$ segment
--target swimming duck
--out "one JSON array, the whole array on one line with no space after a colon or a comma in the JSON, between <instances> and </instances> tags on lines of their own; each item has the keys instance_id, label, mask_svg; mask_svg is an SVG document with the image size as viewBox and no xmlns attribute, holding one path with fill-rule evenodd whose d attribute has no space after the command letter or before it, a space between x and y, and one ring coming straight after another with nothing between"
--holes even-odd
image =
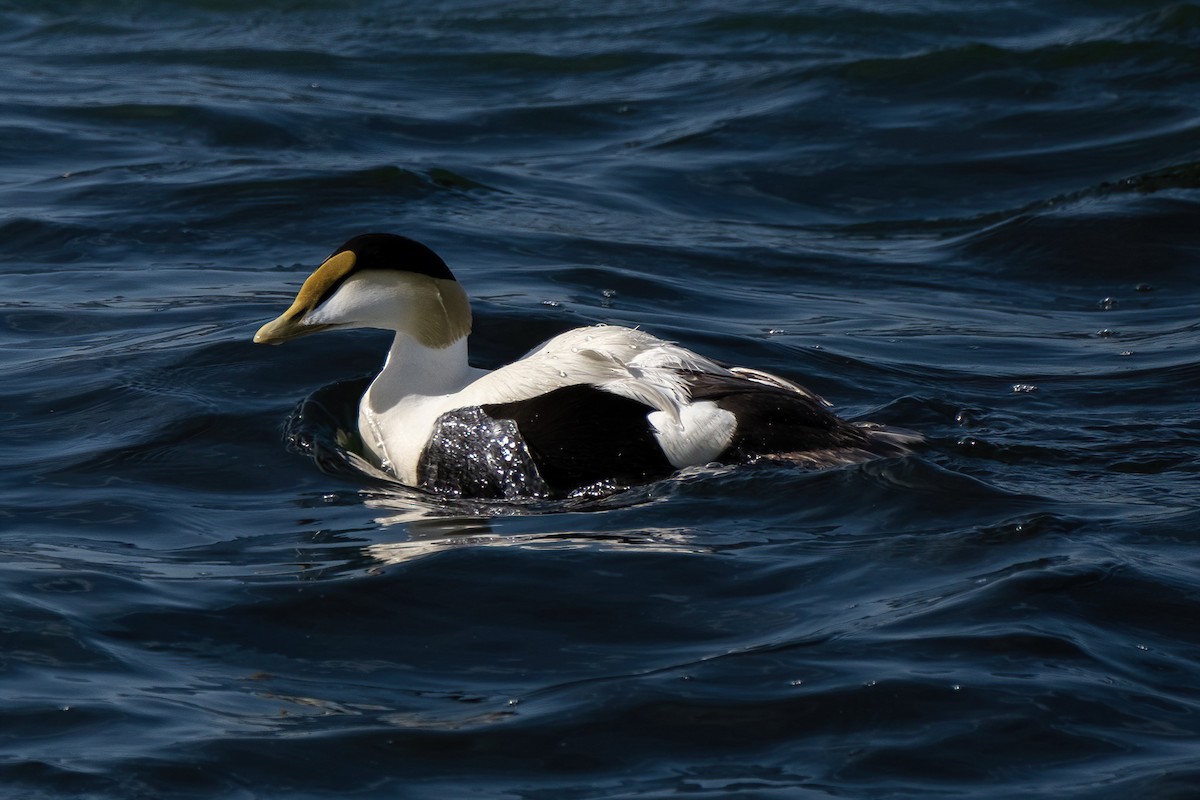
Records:
<instances>
[{"instance_id":1,"label":"swimming duck","mask_svg":"<svg viewBox=\"0 0 1200 800\"><path fill-rule=\"evenodd\" d=\"M813 466L830 466L904 454L920 436L868 423L848 423L831 412L823 399L793 382L755 369L725 365L634 328L600 325L574 329L555 336L515 362L491 371L469 367L467 346L472 320L468 297L443 260L427 246L396 234L360 234L341 246L306 279L290 308L256 332L255 343L276 344L311 333L339 328L379 328L395 332L384 366L359 401L358 432L375 463L403 484L447 495L499 498L550 497L617 489L660 479L688 466L773 460Z\"/></svg>"}]
</instances>

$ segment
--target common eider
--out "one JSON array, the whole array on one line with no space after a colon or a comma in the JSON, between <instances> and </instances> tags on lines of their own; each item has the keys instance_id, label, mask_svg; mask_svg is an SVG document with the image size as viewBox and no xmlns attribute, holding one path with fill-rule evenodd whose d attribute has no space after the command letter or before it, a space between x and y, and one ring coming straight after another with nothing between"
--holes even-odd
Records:
<instances>
[{"instance_id":1,"label":"common eider","mask_svg":"<svg viewBox=\"0 0 1200 800\"><path fill-rule=\"evenodd\" d=\"M651 482L690 466L770 460L825 467L905 454L920 436L870 423L849 423L832 413L823 399L793 382L755 369L725 365L634 328L599 325L558 334L517 361L489 372L468 365L467 338L473 324L468 297L443 260L428 247L403 236L376 233L357 236L338 248L305 281L290 308L256 332L254 342L274 345L309 333L338 328L380 328L396 333L385 364L359 401L358 431L373 460L400 483L445 495L493 498L552 497L616 489Z\"/></svg>"}]
</instances>

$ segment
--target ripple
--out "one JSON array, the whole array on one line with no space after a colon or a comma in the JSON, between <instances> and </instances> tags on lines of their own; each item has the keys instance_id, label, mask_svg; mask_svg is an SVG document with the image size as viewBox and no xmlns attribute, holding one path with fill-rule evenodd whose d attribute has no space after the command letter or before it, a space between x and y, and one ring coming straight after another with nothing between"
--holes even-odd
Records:
<instances>
[{"instance_id":1,"label":"ripple","mask_svg":"<svg viewBox=\"0 0 1200 800\"><path fill-rule=\"evenodd\" d=\"M351 11L317 0L251 6L184 0L141 9L50 1L0 11L1 64L13 79L0 94L4 267L0 272L0 395L7 446L0 459L3 708L16 734L0 744L0 782L26 797L362 796L567 798L701 796L1189 797L1195 783L1198 452L1195 265L1197 4L1081 8L1060 3L769 6L731 10L713 2L621 6L368 3ZM375 479L353 457L354 399L383 356L387 334L347 331L268 350L249 343L331 245L368 228L414 235L444 254L475 298L474 356L483 368L507 362L562 329L595 321L638 325L729 362L754 364L809 384L847 415L922 430L928 444L914 457L816 473L773 467L695 471L611 497L526 505L447 502Z\"/></svg>"}]
</instances>

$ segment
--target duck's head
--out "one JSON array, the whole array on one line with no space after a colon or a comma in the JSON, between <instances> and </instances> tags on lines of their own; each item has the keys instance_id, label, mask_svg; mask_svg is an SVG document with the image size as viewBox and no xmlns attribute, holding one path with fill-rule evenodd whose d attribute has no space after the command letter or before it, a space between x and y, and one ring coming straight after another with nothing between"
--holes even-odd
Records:
<instances>
[{"instance_id":1,"label":"duck's head","mask_svg":"<svg viewBox=\"0 0 1200 800\"><path fill-rule=\"evenodd\" d=\"M425 346L442 349L467 335L472 325L468 298L443 260L429 248L413 240L392 234L363 234L343 244L306 279L291 306L276 319L262 326L254 336L254 343L279 344L293 338L333 328L380 328L408 334Z\"/></svg>"}]
</instances>

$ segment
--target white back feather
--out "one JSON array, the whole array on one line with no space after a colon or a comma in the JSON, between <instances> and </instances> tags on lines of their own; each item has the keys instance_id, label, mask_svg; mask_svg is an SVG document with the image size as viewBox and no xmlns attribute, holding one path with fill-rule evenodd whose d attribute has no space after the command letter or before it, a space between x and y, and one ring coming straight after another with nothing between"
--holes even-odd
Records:
<instances>
[{"instance_id":1,"label":"white back feather","mask_svg":"<svg viewBox=\"0 0 1200 800\"><path fill-rule=\"evenodd\" d=\"M732 374L729 370L695 353L636 329L604 325L571 330L552 338L520 360L486 375L464 390L456 400L462 404L507 402L529 398L548 391L570 385L588 384L643 403L667 415L677 425L680 421L680 409L691 401L684 375L680 371L695 371L726 375Z\"/></svg>"}]
</instances>

